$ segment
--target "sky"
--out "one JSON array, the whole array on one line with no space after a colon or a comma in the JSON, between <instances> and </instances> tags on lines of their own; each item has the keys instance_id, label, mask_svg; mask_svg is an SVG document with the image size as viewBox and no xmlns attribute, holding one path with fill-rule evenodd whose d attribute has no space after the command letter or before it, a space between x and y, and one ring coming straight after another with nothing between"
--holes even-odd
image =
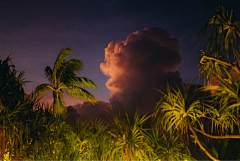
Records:
<instances>
[{"instance_id":1,"label":"sky","mask_svg":"<svg viewBox=\"0 0 240 161\"><path fill-rule=\"evenodd\" d=\"M25 87L25 92L30 93L40 84L48 82L44 74L44 70L46 66L53 67L55 61L60 50L70 47L74 52L74 54L69 55L68 59L79 59L83 61L84 65L83 69L77 76L86 77L94 81L98 88L96 89L85 88L90 92L101 102L109 102L113 105L116 100L123 100L128 103L136 105L136 100L141 100L139 104L144 104L148 99L142 99L140 93L145 92L146 94L156 92L152 90L158 86L146 84L148 83L157 84L156 80L161 81L161 79L173 76L188 84L191 80L195 85L198 81L198 56L200 49L206 50L206 38L200 45L198 39L194 41L196 34L214 13L206 10L210 7L205 1L199 0L92 0L26 0L22 1L16 0L0 0L0 59L4 60L11 54L12 61L18 71L25 71L25 80L30 81ZM211 3L223 5L230 8L234 7L237 10L240 5L240 0L212 0ZM65 95L64 100L67 106L83 103L80 99L75 99ZM48 101L51 97L50 93L41 98ZM111 62L120 63L120 66L115 65ZM156 73L150 76L149 71ZM127 100L136 96L136 99ZM115 59L117 54L120 59ZM155 52L163 53L159 55ZM127 59L120 57L125 56Z\"/></svg>"}]
</instances>

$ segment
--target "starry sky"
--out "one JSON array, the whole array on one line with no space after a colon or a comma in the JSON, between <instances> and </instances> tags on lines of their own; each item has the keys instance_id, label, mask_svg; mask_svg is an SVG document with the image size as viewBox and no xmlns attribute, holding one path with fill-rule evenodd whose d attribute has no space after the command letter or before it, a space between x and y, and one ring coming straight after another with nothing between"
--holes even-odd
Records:
<instances>
[{"instance_id":1,"label":"starry sky","mask_svg":"<svg viewBox=\"0 0 240 161\"><path fill-rule=\"evenodd\" d=\"M17 0L0 0L0 59L4 60L11 54L12 61L18 71L25 71L25 80L30 81L25 87L26 93L31 93L37 85L48 82L44 74L44 70L46 66L52 67L60 50L69 47L74 50L74 54L69 55L68 59L79 59L83 61L84 67L78 76L86 77L94 81L98 88L96 89L86 89L90 92L100 101L108 102L112 92L106 87L106 83L110 77L106 75L101 71L100 64L104 62L105 56L105 50L111 42L125 41L129 35L137 31L142 31L147 27L156 27L165 30L174 38L178 40L182 59L181 63L176 70L178 70L183 81L187 83L191 81L196 84L198 80L198 54L200 49L206 50L206 39L200 44L198 39L194 41L196 34L214 13L206 10L210 7L206 1L200 0L101 0L25 0L21 1ZM218 5L219 4L231 8L239 9L240 4L240 0L212 0L208 2ZM83 101L72 98L68 96L64 96L65 105L74 105ZM43 100L50 100L51 94L45 94Z\"/></svg>"}]
</instances>

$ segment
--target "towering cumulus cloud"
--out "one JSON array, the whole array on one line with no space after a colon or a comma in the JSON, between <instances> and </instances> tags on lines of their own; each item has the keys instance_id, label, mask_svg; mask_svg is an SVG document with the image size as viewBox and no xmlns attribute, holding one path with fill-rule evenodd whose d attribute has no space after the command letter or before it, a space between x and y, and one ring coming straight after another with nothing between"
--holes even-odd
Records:
<instances>
[{"instance_id":1,"label":"towering cumulus cloud","mask_svg":"<svg viewBox=\"0 0 240 161\"><path fill-rule=\"evenodd\" d=\"M105 62L100 64L100 68L104 74L110 77L106 84L107 88L111 90L112 94L110 98L110 102L113 109L119 108L127 110L125 112L133 113L137 107L142 114L153 109L160 97L159 93L155 90L166 86L166 79L170 82L181 82L178 72L175 72L182 61L180 44L177 39L172 37L166 30L154 27L148 27L141 31L137 31L129 35L125 41L110 42L105 50Z\"/></svg>"}]
</instances>

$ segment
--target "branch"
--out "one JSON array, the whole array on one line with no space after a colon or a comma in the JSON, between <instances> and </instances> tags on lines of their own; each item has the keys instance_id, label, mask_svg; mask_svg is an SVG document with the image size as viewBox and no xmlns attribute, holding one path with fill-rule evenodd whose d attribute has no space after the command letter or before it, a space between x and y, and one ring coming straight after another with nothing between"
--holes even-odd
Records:
<instances>
[{"instance_id":1,"label":"branch","mask_svg":"<svg viewBox=\"0 0 240 161\"><path fill-rule=\"evenodd\" d=\"M235 70L239 75L240 71L240 70L236 62L236 64L229 63L225 61L217 59L217 58L212 57L204 55L203 56L200 61L201 64L204 64L203 61L205 58L211 60L213 60L220 63L221 64L226 65L230 67L231 67L231 69Z\"/></svg>"},{"instance_id":2,"label":"branch","mask_svg":"<svg viewBox=\"0 0 240 161\"><path fill-rule=\"evenodd\" d=\"M240 139L240 135L231 135L217 136L212 135L208 134L205 132L198 129L194 127L192 128L197 131L198 132L199 132L204 135L210 138L217 139L228 139L229 138Z\"/></svg>"},{"instance_id":3,"label":"branch","mask_svg":"<svg viewBox=\"0 0 240 161\"><path fill-rule=\"evenodd\" d=\"M197 142L197 143L201 149L202 150L203 150L208 157L212 160L216 161L220 161L220 160L216 158L209 153L205 147L204 149L204 147L201 143L197 135L193 129L192 128L190 123L187 123L189 127L189 128L193 134Z\"/></svg>"}]
</instances>

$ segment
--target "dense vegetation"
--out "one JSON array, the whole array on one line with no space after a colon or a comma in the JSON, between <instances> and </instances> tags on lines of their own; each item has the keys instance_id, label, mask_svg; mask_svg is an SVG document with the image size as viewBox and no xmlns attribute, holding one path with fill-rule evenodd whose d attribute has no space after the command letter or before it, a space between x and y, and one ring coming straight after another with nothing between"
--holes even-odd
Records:
<instances>
[{"instance_id":1,"label":"dense vegetation","mask_svg":"<svg viewBox=\"0 0 240 161\"><path fill-rule=\"evenodd\" d=\"M231 62L231 52L234 60L239 60L239 43L240 31L239 22L234 16L233 10L228 10L221 6L216 6L215 14L206 24L200 32L204 36L206 32L210 33L209 42L206 52L201 51L199 64L200 72L204 77L206 82L214 80L219 84L215 85L199 87L193 92L191 84L184 84L178 88L174 88L168 85L165 92L159 91L164 95L157 105L153 114L140 116L137 110L134 116L127 115L123 118L114 115L108 122L98 119L94 121L84 120L77 120L75 125L71 126L66 120L67 115L64 111L64 104L61 97L63 87L73 96L93 102L97 102L95 97L81 87L96 87L93 81L83 77L78 77L74 74L82 69L82 61L73 59L66 62L67 54L72 53L72 49L63 49L59 54L53 68L46 67L45 73L50 83L39 85L31 95L25 95L23 86L26 82L23 78L24 73L16 70L9 57L0 62L0 159L33 160L160 160L182 160L209 159L213 160L226 159L240 159L240 129L239 118L240 94L239 65ZM53 90L54 104L48 108L36 98L39 94ZM208 90L217 90L212 95ZM202 155L196 155L199 151Z\"/></svg>"}]
</instances>

